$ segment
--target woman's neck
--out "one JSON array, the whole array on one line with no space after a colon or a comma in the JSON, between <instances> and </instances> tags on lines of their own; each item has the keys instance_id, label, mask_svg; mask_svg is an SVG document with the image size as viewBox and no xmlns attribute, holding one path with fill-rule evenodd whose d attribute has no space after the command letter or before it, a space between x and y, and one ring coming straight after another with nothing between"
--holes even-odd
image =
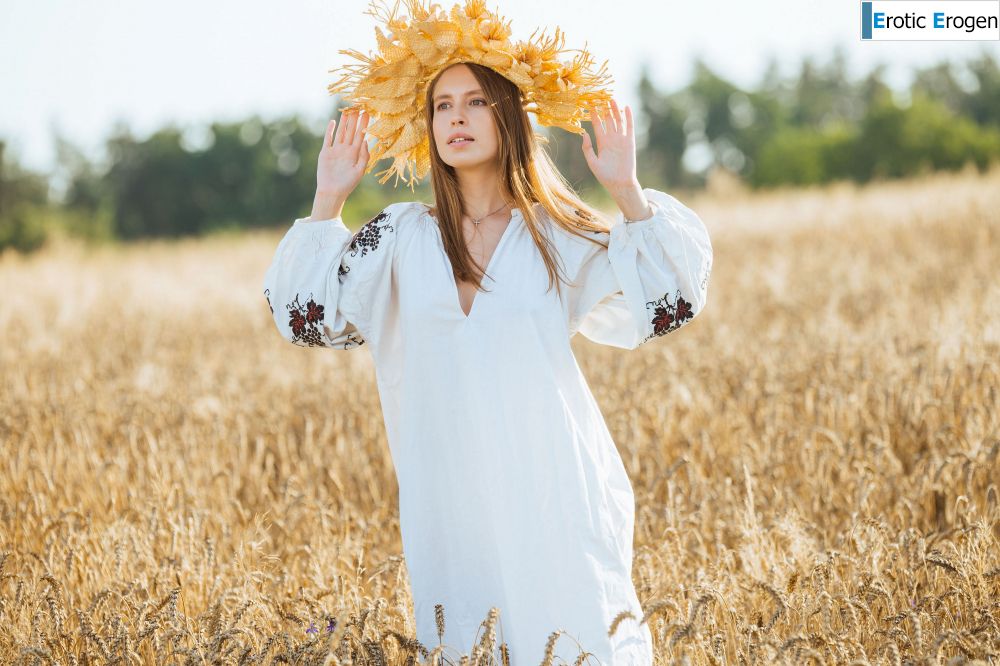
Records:
<instances>
[{"instance_id":1,"label":"woman's neck","mask_svg":"<svg viewBox=\"0 0 1000 666\"><path fill-rule=\"evenodd\" d=\"M507 203L507 198L503 196L499 184L499 175L495 168L489 169L463 170L456 173L461 194L466 207L465 213L474 217L484 216L501 208Z\"/></svg>"}]
</instances>

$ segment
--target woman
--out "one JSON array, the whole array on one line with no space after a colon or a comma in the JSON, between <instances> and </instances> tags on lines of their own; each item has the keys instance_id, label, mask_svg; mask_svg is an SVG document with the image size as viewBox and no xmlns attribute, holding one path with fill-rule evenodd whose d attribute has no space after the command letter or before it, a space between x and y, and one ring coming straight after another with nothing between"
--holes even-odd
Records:
<instances>
[{"instance_id":1,"label":"woman","mask_svg":"<svg viewBox=\"0 0 1000 666\"><path fill-rule=\"evenodd\" d=\"M390 204L353 236L340 218L343 204L370 162L365 137L369 117L354 112L329 123L319 159L317 191L311 217L297 220L280 243L263 285L278 329L293 344L351 349L366 345L373 355L389 445L398 482L402 542L413 595L418 640L430 649L439 642L468 652L491 607L499 608L500 632L515 666L541 663L548 634L560 628L579 643L560 637L555 654L571 663L581 647L606 665L652 665L652 640L647 626L626 618L609 638L608 627L621 611L643 616L632 580L634 496L624 465L572 352L569 340L577 331L599 343L630 349L685 325L704 307L713 253L706 228L694 213L666 193L641 188L636 180L633 123L630 109L590 110L597 150L584 132L582 151L593 173L616 200L624 219L611 228L566 185L534 137L518 86L488 67L469 62L446 66L427 87L424 103L436 207L412 201ZM439 638L433 609L443 604L446 631Z\"/></svg>"}]
</instances>

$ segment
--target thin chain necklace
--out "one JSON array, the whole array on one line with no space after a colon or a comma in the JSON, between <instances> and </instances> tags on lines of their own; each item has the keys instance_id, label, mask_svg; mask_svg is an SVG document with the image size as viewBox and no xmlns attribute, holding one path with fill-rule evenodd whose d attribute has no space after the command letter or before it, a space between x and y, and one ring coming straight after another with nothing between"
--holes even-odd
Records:
<instances>
[{"instance_id":1,"label":"thin chain necklace","mask_svg":"<svg viewBox=\"0 0 1000 666\"><path fill-rule=\"evenodd\" d=\"M470 214L469 217L470 219L476 227L477 229L481 221L487 217L498 212L509 204L505 203L500 207L489 213L478 218L479 219L473 218Z\"/></svg>"}]
</instances>

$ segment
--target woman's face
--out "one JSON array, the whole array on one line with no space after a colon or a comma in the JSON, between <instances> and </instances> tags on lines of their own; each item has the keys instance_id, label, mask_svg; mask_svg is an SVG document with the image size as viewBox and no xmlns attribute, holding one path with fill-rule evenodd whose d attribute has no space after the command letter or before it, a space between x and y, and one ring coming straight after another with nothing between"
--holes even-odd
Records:
<instances>
[{"instance_id":1,"label":"woman's face","mask_svg":"<svg viewBox=\"0 0 1000 666\"><path fill-rule=\"evenodd\" d=\"M495 164L498 150L498 134L493 115L486 98L470 68L462 63L450 67L441 74L437 81L432 94L433 104L433 136L438 153L446 164L457 169L472 168L486 164ZM449 144L449 138L457 133L468 136L472 140Z\"/></svg>"}]
</instances>

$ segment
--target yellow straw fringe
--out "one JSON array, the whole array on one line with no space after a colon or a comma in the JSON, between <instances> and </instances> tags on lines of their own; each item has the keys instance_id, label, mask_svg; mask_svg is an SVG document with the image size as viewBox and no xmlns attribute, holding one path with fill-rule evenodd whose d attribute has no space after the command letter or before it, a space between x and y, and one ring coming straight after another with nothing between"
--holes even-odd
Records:
<instances>
[{"instance_id":1,"label":"yellow straw fringe","mask_svg":"<svg viewBox=\"0 0 1000 666\"><path fill-rule=\"evenodd\" d=\"M536 114L539 124L556 127L579 134L583 132L581 125L591 105L611 102L612 77L607 72L607 60L598 69L585 44L583 49L563 49L565 36L557 26L552 37L534 32L528 40L512 42L509 21L486 8L485 0L465 0L446 12L436 3L427 4L418 0L396 0L391 10L385 0L372 0L366 13L382 25L375 25L377 53L366 55L350 48L338 52L358 60L330 71L340 77L327 87L330 94L342 93L353 109L365 110L372 118L367 132L376 138L365 173L371 172L378 160L393 159L390 167L375 174L383 184L395 174L394 188L401 180L412 189L430 170L430 148L423 107L426 87L439 71L457 62L474 62L488 67L512 81L523 92L525 110ZM405 1L408 15L399 15L400 3ZM570 60L559 59L565 52L578 54Z\"/></svg>"}]
</instances>

